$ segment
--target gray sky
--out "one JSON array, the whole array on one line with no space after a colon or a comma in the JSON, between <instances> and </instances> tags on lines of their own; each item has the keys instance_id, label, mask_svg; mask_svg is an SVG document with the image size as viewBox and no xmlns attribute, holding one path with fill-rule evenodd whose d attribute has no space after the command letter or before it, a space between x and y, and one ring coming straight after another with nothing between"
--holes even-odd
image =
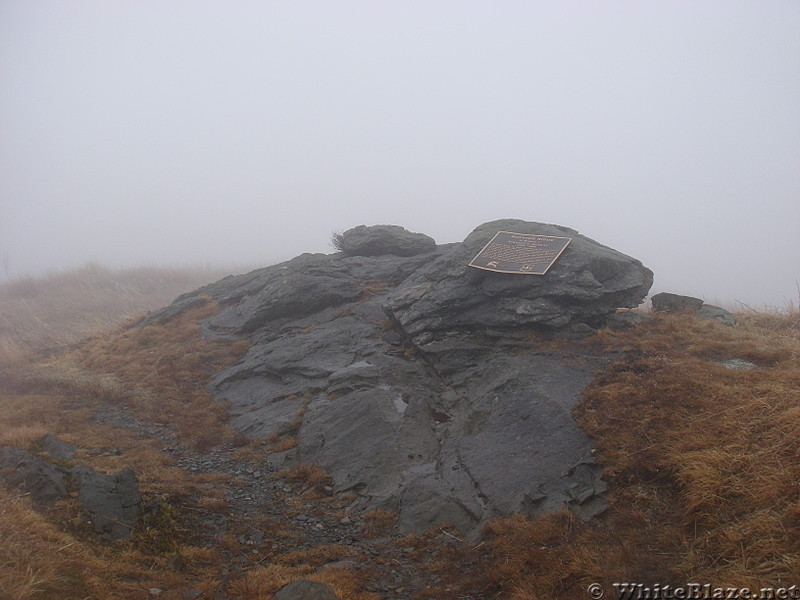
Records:
<instances>
[{"instance_id":1,"label":"gray sky","mask_svg":"<svg viewBox=\"0 0 800 600\"><path fill-rule=\"evenodd\" d=\"M75 266L92 259L112 267L151 264L269 264L306 251L330 252L329 233L361 224L392 223L430 234L440 243L461 240L482 221L510 217L566 225L643 261L656 275L653 291L674 291L728 304L797 306L800 251L800 1L648 1L336 1L0 0L0 248L12 275Z\"/></svg>"}]
</instances>

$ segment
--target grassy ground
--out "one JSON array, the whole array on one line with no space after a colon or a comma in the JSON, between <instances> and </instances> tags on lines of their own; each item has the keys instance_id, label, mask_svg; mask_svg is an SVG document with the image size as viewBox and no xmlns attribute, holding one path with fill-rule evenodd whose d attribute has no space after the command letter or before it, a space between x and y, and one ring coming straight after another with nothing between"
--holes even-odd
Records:
<instances>
[{"instance_id":1,"label":"grassy ground","mask_svg":"<svg viewBox=\"0 0 800 600\"><path fill-rule=\"evenodd\" d=\"M127 318L167 305L179 295L221 278L230 273L219 269L203 268L139 268L112 270L92 263L83 267L42 277L19 277L0 285L0 357L22 356L29 351L60 347L77 342L119 324Z\"/></svg>"},{"instance_id":2,"label":"grassy ground","mask_svg":"<svg viewBox=\"0 0 800 600\"><path fill-rule=\"evenodd\" d=\"M627 350L630 356L597 378L573 413L579 424L593 437L610 489L611 508L603 518L587 526L566 513L535 520L519 516L500 519L487 528L490 541L485 576L515 600L585 597L587 585L600 582L609 591L613 582L636 582L684 585L689 581L757 589L768 586L787 587L800 581L800 349L800 314L793 309L779 314L741 314L739 327L729 328L687 315L664 315L634 332L622 334L605 331L586 342L614 350ZM755 364L755 369L731 370L719 363L735 358Z\"/></svg>"},{"instance_id":3,"label":"grassy ground","mask_svg":"<svg viewBox=\"0 0 800 600\"><path fill-rule=\"evenodd\" d=\"M592 438L609 487L610 510L588 525L566 511L540 518L514 515L489 523L481 541L467 545L451 531L436 530L402 539L403 555L439 583L429 596L438 600L474 597L525 600L586 598L588 584L601 583L612 598L612 582L679 584L697 582L754 589L800 583L800 327L800 312L792 308L768 314L742 313L735 329L685 315L661 315L631 332L602 331L582 342L594 350L622 352L626 357L598 376L573 413ZM45 513L36 512L19 492L0 485L0 597L12 600L119 599L148 598L148 586L169 589L162 598L179 598L190 589L210 598L222 590L231 598L268 600L281 585L305 574L332 583L343 600L377 600L346 565L317 572L322 563L365 559L335 544L279 553L232 579L225 573L225 545L236 546L235 538L195 545L191 529L193 511L225 511L224 480L176 468L158 442L91 419L98 409L123 405L145 423L169 423L182 443L201 450L219 444L240 448L241 456L264 451L228 428L226 411L204 392L208 377L245 351L245 344L204 340L195 322L218 309L212 302L160 327L108 329L131 314L162 305L184 290L163 291L167 281L181 279L175 273L137 277L92 267L70 274L0 285L0 444L35 450L43 433L52 433L79 446L78 459L104 473L133 466L147 498L166 498L183 512L146 527L131 542L99 543L81 524L74 506L66 502ZM308 467L280 475L287 480L325 481L325 474ZM374 514L367 520L377 536L392 527L392 514ZM142 307L130 305L131 289L167 293L165 301L141 291ZM722 363L734 359L752 363L756 368L732 371ZM66 346L94 333L90 341L64 350ZM280 526L272 523L271 536L284 536ZM97 447L114 447L116 453L97 452Z\"/></svg>"}]
</instances>

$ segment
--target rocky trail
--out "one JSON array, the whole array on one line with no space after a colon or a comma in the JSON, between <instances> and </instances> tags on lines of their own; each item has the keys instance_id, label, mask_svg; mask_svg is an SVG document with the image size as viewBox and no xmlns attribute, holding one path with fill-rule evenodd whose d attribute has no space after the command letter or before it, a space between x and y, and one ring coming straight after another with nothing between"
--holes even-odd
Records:
<instances>
[{"instance_id":1,"label":"rocky trail","mask_svg":"<svg viewBox=\"0 0 800 600\"><path fill-rule=\"evenodd\" d=\"M223 483L199 484L224 491L224 510L205 510L190 498L182 508L187 512L180 520L185 535L192 544L217 550L223 558L219 584L213 596L191 589L182 595L186 598L210 598L225 600L237 598L228 592L230 582L252 569L293 553L313 552L322 549L319 569L334 567L346 568L359 574L364 588L384 600L463 598L463 590L451 597L445 580L425 567L429 555L418 544L404 545L405 534L398 530L389 514L379 515L391 522L377 523L362 511L348 509L353 500L352 496L335 493L332 485L284 480L265 452L262 460L241 456L240 447L218 447L202 452L181 440L168 425L149 423L135 417L125 405L102 404L94 411L94 422L131 432L144 443L157 442L174 462L174 466L201 478L209 476ZM442 528L430 535L429 543L458 551L465 543L453 529ZM168 590L150 588L150 595L160 595ZM484 597L477 590L467 597L477 600ZM324 558L325 553L332 555L330 561Z\"/></svg>"}]
</instances>

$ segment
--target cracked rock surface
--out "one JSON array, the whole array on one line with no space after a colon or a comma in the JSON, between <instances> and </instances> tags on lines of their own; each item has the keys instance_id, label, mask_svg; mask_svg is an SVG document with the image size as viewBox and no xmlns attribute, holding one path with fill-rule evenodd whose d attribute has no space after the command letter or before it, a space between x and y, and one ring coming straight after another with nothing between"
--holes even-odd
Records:
<instances>
[{"instance_id":1,"label":"cracked rock surface","mask_svg":"<svg viewBox=\"0 0 800 600\"><path fill-rule=\"evenodd\" d=\"M566 342L550 350L535 340L553 336L568 339L593 330L618 308L638 306L650 288L653 274L636 260L561 226L506 220L480 225L463 243L437 246L424 242L405 256L372 253L374 248L399 248L399 241L379 237L408 234L392 228L357 230L358 238L370 239L370 252L307 255L251 273L226 279L178 298L174 304L150 316L147 322L161 322L208 298L221 302L224 310L203 323L207 335L247 337L253 342L249 352L237 363L214 377L211 388L217 400L229 402L235 428L257 438L295 437L298 445L275 459L289 465L299 461L319 465L332 475L337 492L357 493L355 508L397 510L403 530L418 531L447 522L470 534L491 517L516 512L535 514L570 506L584 519L605 510L600 469L592 460L590 441L574 422L570 412L594 374L611 359ZM546 275L510 275L469 268L469 260L500 230L573 237L573 241Z\"/></svg>"}]
</instances>

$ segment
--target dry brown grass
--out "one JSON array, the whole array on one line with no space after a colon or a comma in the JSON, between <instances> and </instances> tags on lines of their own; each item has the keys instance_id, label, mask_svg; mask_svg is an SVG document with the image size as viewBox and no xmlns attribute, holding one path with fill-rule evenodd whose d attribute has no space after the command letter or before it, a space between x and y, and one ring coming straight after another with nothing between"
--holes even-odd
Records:
<instances>
[{"instance_id":1,"label":"dry brown grass","mask_svg":"<svg viewBox=\"0 0 800 600\"><path fill-rule=\"evenodd\" d=\"M797 314L745 316L736 329L686 316L663 315L632 333L603 332L591 342L629 350L629 356L598 377L574 412L579 423L596 441L598 459L610 484L611 510L589 526L564 513L536 519L518 516L497 520L486 530L491 541L482 566L494 589L515 600L584 597L588 583L622 581L674 583L701 581L752 588L796 582L800 573L800 459L800 342ZM743 371L732 371L715 362L734 358L751 361L760 368Z\"/></svg>"},{"instance_id":2,"label":"dry brown grass","mask_svg":"<svg viewBox=\"0 0 800 600\"><path fill-rule=\"evenodd\" d=\"M247 343L203 339L197 322L220 309L210 301L205 305L188 311L168 323L123 330L90 340L78 348L48 360L43 366L51 373L69 374L77 372L81 376L93 375L96 382L105 380L118 389L118 398L131 406L138 417L155 424L168 424L181 436L205 449L209 440L219 443L239 443L240 436L226 425L228 414L225 406L214 401L205 389L210 376L236 360L247 348Z\"/></svg>"},{"instance_id":3,"label":"dry brown grass","mask_svg":"<svg viewBox=\"0 0 800 600\"><path fill-rule=\"evenodd\" d=\"M319 488L332 485L332 477L324 470L316 465L304 463L277 473L275 477L302 487L311 488Z\"/></svg>"},{"instance_id":4,"label":"dry brown grass","mask_svg":"<svg viewBox=\"0 0 800 600\"><path fill-rule=\"evenodd\" d=\"M299 578L304 577L312 581L324 583L330 586L341 600L381 600L379 595L363 591L364 581L361 576L348 568L340 566L330 566L318 571L312 566L307 564L294 566L282 564L270 564L250 571L242 578L234 582L231 586L231 591L245 600L271 600L278 590Z\"/></svg>"},{"instance_id":5,"label":"dry brown grass","mask_svg":"<svg viewBox=\"0 0 800 600\"><path fill-rule=\"evenodd\" d=\"M377 509L364 514L364 524L361 528L362 534L366 537L376 537L385 534L394 528L397 524L398 516L396 512L383 509Z\"/></svg>"},{"instance_id":6,"label":"dry brown grass","mask_svg":"<svg viewBox=\"0 0 800 600\"><path fill-rule=\"evenodd\" d=\"M228 273L218 269L202 268L138 268L114 270L94 264L89 264L83 267L41 277L20 277L0 285L0 355L18 357L29 351L72 344L116 325L129 317L167 305L179 295L221 278Z\"/></svg>"},{"instance_id":7,"label":"dry brown grass","mask_svg":"<svg viewBox=\"0 0 800 600\"><path fill-rule=\"evenodd\" d=\"M160 518L139 528L131 541L110 546L99 542L82 522L72 499L41 515L14 491L0 486L0 597L21 600L80 598L147 598L147 587L167 588L164 598L180 597L178 590L197 589L212 591L219 583L220 559L210 550L185 545L187 520L193 510L224 511L224 498L208 491L209 478L174 467L172 460L162 452L162 443L139 432L96 422L95 415L130 409L143 421L168 422L190 441L214 429L215 440L227 441L224 425L225 411L213 405L203 388L211 372L243 351L245 345L204 343L195 321L217 308L211 305L154 334L152 328L120 329L77 348L42 354L37 349L74 342L99 328L108 328L131 307L142 310L142 300L161 305L179 293L175 285L196 286L192 279L162 272L160 279L141 269L137 288L128 271L116 279L106 270L95 268L42 280L24 280L0 287L0 444L38 451L42 434L51 433L78 446L76 460L105 473L135 468L145 500L160 497L170 502ZM159 293L150 295L144 281L149 276ZM176 549L185 558L175 563ZM119 301L134 296L129 303Z\"/></svg>"}]
</instances>

